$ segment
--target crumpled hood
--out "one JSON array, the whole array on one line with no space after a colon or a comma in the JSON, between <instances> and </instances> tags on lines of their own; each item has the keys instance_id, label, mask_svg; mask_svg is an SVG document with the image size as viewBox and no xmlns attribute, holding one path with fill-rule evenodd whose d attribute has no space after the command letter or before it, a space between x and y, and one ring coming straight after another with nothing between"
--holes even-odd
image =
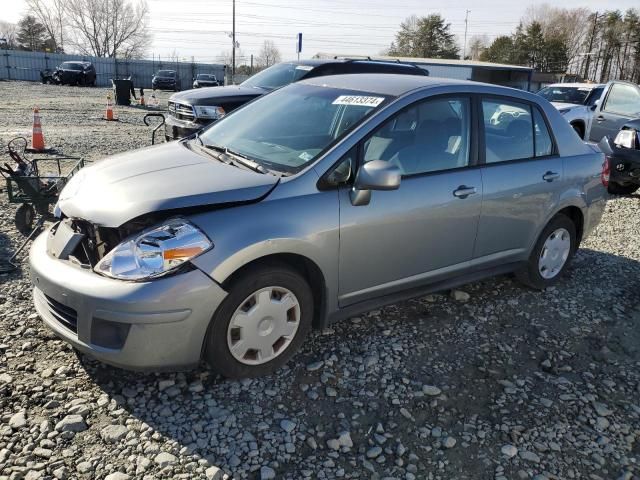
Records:
<instances>
[{"instance_id":1,"label":"crumpled hood","mask_svg":"<svg viewBox=\"0 0 640 480\"><path fill-rule=\"evenodd\" d=\"M239 101L246 102L252 99L265 94L267 90L259 88L249 87L244 87L240 85L233 85L221 87L211 87L187 90L173 94L168 101L172 101L192 105L218 105L223 106L230 102L234 103Z\"/></svg>"},{"instance_id":2,"label":"crumpled hood","mask_svg":"<svg viewBox=\"0 0 640 480\"><path fill-rule=\"evenodd\" d=\"M83 219L102 226L118 227L127 221L147 213L199 206L254 201L266 195L277 184L279 177L259 173L224 164L205 154L199 154L189 148L182 142L172 142L156 146L128 152L108 158L83 169L72 178L60 194L58 206L67 217Z\"/></svg>"}]
</instances>

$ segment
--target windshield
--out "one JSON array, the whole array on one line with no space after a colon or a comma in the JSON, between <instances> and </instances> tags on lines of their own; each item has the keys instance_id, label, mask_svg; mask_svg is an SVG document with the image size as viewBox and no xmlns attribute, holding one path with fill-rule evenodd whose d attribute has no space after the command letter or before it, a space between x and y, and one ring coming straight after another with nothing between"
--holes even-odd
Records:
<instances>
[{"instance_id":1,"label":"windshield","mask_svg":"<svg viewBox=\"0 0 640 480\"><path fill-rule=\"evenodd\" d=\"M60 68L62 69L79 71L83 69L82 65L76 63L66 62L62 64Z\"/></svg>"},{"instance_id":2,"label":"windshield","mask_svg":"<svg viewBox=\"0 0 640 480\"><path fill-rule=\"evenodd\" d=\"M275 89L296 81L302 78L308 72L314 68L312 66L298 65L287 63L281 63L272 66L254 75L241 84L243 87L258 87L268 89Z\"/></svg>"},{"instance_id":3,"label":"windshield","mask_svg":"<svg viewBox=\"0 0 640 480\"><path fill-rule=\"evenodd\" d=\"M164 70L160 70L157 74L157 76L164 77L173 77L175 76L175 72L174 71Z\"/></svg>"},{"instance_id":4,"label":"windshield","mask_svg":"<svg viewBox=\"0 0 640 480\"><path fill-rule=\"evenodd\" d=\"M286 173L296 173L320 156L326 149L343 137L382 104L387 97L377 94L299 84L287 87L260 98L217 122L202 133L201 139L205 145L217 146L247 157L268 169Z\"/></svg>"},{"instance_id":5,"label":"windshield","mask_svg":"<svg viewBox=\"0 0 640 480\"><path fill-rule=\"evenodd\" d=\"M571 103L572 104L584 105L589 93L594 89L590 87L572 87L550 86L551 87L546 87L539 91L538 94L551 102Z\"/></svg>"},{"instance_id":6,"label":"windshield","mask_svg":"<svg viewBox=\"0 0 640 480\"><path fill-rule=\"evenodd\" d=\"M196 76L198 80L215 80L215 76L206 74L200 74Z\"/></svg>"}]
</instances>

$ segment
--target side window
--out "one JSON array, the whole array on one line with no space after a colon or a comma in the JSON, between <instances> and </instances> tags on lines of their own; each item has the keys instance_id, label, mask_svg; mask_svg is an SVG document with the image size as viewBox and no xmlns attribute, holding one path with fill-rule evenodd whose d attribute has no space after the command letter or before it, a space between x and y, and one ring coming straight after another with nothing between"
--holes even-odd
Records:
<instances>
[{"instance_id":1,"label":"side window","mask_svg":"<svg viewBox=\"0 0 640 480\"><path fill-rule=\"evenodd\" d=\"M588 98L587 103L588 106L592 106L596 104L594 103L601 98L604 88L602 87L598 87L593 89Z\"/></svg>"},{"instance_id":2,"label":"side window","mask_svg":"<svg viewBox=\"0 0 640 480\"><path fill-rule=\"evenodd\" d=\"M632 85L620 84L613 84L610 93L608 94L604 108L605 111L622 115L634 116L640 114L640 90Z\"/></svg>"},{"instance_id":3,"label":"side window","mask_svg":"<svg viewBox=\"0 0 640 480\"><path fill-rule=\"evenodd\" d=\"M539 157L551 155L553 152L553 145L550 134L541 112L537 108L533 108L534 116L535 142L535 156Z\"/></svg>"},{"instance_id":4,"label":"side window","mask_svg":"<svg viewBox=\"0 0 640 480\"><path fill-rule=\"evenodd\" d=\"M528 104L499 100L483 100L482 105L484 122L486 155L485 159L486 163L494 163L513 160L530 158L534 156L534 148L533 127L530 108Z\"/></svg>"},{"instance_id":5,"label":"side window","mask_svg":"<svg viewBox=\"0 0 640 480\"><path fill-rule=\"evenodd\" d=\"M446 170L469 165L470 125L470 102L468 98L440 98L420 102L400 112L380 126L365 142L363 149L364 161L381 160L387 161L398 166L404 175L409 175Z\"/></svg>"}]
</instances>

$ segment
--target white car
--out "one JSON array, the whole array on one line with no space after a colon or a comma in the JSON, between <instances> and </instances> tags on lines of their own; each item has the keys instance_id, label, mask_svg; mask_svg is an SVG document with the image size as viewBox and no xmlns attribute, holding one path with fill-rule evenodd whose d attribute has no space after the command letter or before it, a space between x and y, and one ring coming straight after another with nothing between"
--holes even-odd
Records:
<instances>
[{"instance_id":1,"label":"white car","mask_svg":"<svg viewBox=\"0 0 640 480\"><path fill-rule=\"evenodd\" d=\"M593 108L601 98L606 86L605 84L585 83L561 83L550 85L540 90L538 94L551 102L572 126L582 139L587 139L585 135L593 113Z\"/></svg>"}]
</instances>

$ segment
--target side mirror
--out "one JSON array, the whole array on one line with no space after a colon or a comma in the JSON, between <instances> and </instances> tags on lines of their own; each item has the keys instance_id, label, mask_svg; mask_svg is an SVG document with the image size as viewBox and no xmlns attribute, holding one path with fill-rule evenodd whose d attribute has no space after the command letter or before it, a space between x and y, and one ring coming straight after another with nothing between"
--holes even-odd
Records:
<instances>
[{"instance_id":1,"label":"side mirror","mask_svg":"<svg viewBox=\"0 0 640 480\"><path fill-rule=\"evenodd\" d=\"M593 111L595 111L599 105L600 103L600 99L596 99L594 103L590 108Z\"/></svg>"},{"instance_id":2,"label":"side mirror","mask_svg":"<svg viewBox=\"0 0 640 480\"><path fill-rule=\"evenodd\" d=\"M359 169L355 179L354 185L350 193L351 204L355 206L367 205L370 201L372 190L394 190L399 188L401 179L401 170L396 166L381 160L375 160L366 163Z\"/></svg>"},{"instance_id":3,"label":"side mirror","mask_svg":"<svg viewBox=\"0 0 640 480\"><path fill-rule=\"evenodd\" d=\"M397 166L393 165L386 161L379 160L375 160L366 163L360 168L356 176L354 187L360 190L394 190L399 188L401 179L401 171Z\"/></svg>"}]
</instances>

